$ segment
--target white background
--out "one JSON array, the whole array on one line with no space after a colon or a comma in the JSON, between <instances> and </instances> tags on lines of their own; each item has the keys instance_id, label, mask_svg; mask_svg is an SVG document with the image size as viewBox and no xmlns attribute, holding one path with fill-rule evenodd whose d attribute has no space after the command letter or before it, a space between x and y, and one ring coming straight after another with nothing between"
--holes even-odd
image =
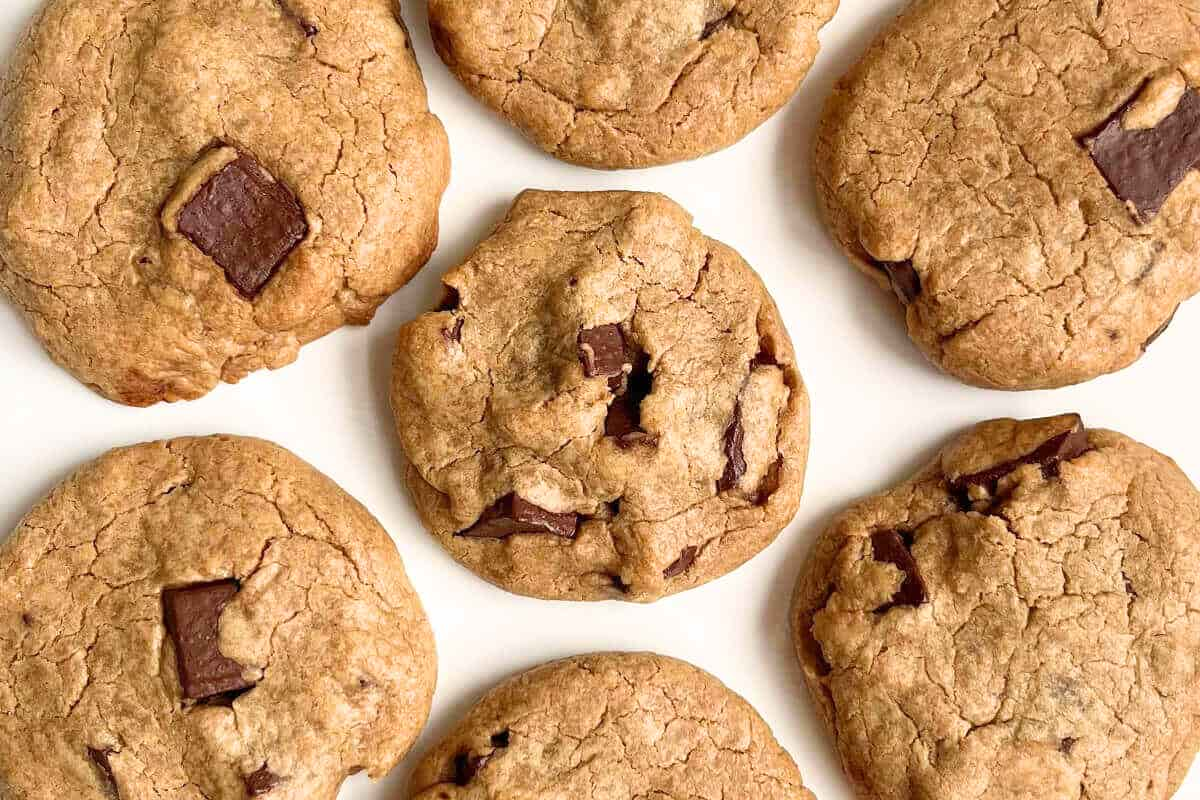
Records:
<instances>
[{"instance_id":1,"label":"white background","mask_svg":"<svg viewBox=\"0 0 1200 800\"><path fill-rule=\"evenodd\" d=\"M606 173L570 166L544 155L466 94L438 60L429 40L424 0L405 1L404 8L435 111L449 129L454 175L442 207L442 243L425 271L384 306L368 328L341 330L303 349L298 362L277 373L260 373L189 404L131 410L101 399L51 363L13 306L0 303L0 531L11 530L31 504L80 464L115 446L168 437L225 432L263 437L284 445L325 472L370 509L394 537L431 619L439 650L439 684L430 725L411 756L380 786L359 776L347 782L342 798L396 798L417 756L439 738L485 689L514 672L553 658L600 650L651 650L692 661L743 695L762 713L820 800L850 800L851 794L805 692L789 639L787 610L800 563L823 524L855 498L885 488L921 466L948 436L974 422L998 416L1038 416L1078 410L1089 425L1117 429L1173 456L1192 477L1200 477L1200 439L1195 432L1195 342L1200 339L1200 308L1184 305L1171 328L1134 367L1083 386L1048 392L1012 394L966 388L928 365L906 337L895 299L849 267L821 226L813 196L808 152L821 105L833 84L901 5L895 0L847 0L822 37L824 50L794 101L763 127L732 149L695 162L652 170ZM652 605L555 603L521 598L492 587L457 565L420 526L402 483L401 456L386 399L392 346L397 327L436 303L439 276L462 260L499 219L517 192L528 187L577 190L631 189L663 191L692 211L702 231L735 247L761 273L784 313L813 402L813 441L807 487L799 516L772 547L729 577ZM0 51L6 55L41 0L0 0ZM1200 797L1200 777L1194 775L1177 797Z\"/></svg>"}]
</instances>

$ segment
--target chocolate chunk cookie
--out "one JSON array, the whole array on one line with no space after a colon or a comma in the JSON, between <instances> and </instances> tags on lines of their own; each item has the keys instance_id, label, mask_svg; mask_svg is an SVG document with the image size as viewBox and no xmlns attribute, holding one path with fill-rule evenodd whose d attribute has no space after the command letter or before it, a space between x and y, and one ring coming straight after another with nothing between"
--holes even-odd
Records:
<instances>
[{"instance_id":1,"label":"chocolate chunk cookie","mask_svg":"<svg viewBox=\"0 0 1200 800\"><path fill-rule=\"evenodd\" d=\"M554 193L531 191L520 194L505 220L465 263L446 274L444 306L402 327L395 356L392 397L399 434L409 461L406 478L425 526L468 568L512 592L554 599L650 601L715 579L740 565L770 543L798 510L808 449L808 398L782 318L759 278L735 251L698 233L685 210L661 195L633 193Z\"/></svg>"},{"instance_id":2,"label":"chocolate chunk cookie","mask_svg":"<svg viewBox=\"0 0 1200 800\"><path fill-rule=\"evenodd\" d=\"M49 0L19 47L0 89L0 287L19 306L55 361L109 399L136 406L201 397L222 381L235 382L258 369L282 367L294 361L301 346L345 324L366 324L380 304L425 264L437 241L439 200L449 177L448 145L441 124L428 110L422 79L393 0L181 0L141 3L122 0Z\"/></svg>"},{"instance_id":3,"label":"chocolate chunk cookie","mask_svg":"<svg viewBox=\"0 0 1200 800\"><path fill-rule=\"evenodd\" d=\"M1032 421L999 420L983 423L950 443L931 465L900 486L857 504L838 517L818 542L799 580L793 616L795 642L806 680L860 798L867 800L1168 800L1182 782L1200 743L1197 653L1200 648L1200 614L1195 610L1200 579L1200 494L1170 459L1115 432L1086 429L1077 414Z\"/></svg>"},{"instance_id":4,"label":"chocolate chunk cookie","mask_svg":"<svg viewBox=\"0 0 1200 800\"><path fill-rule=\"evenodd\" d=\"M7 798L226 800L333 800L345 776L363 769L376 779L389 771L413 744L428 715L436 674L435 642L391 539L369 513L328 479L291 454L270 443L228 436L158 442L113 451L75 473L32 510L0 548L0 794Z\"/></svg>"},{"instance_id":5,"label":"chocolate chunk cookie","mask_svg":"<svg viewBox=\"0 0 1200 800\"><path fill-rule=\"evenodd\" d=\"M1016 0L998 5L990 0L916 0L881 36L838 86L828 104L817 135L815 165L820 203L833 234L855 265L895 292L904 306L909 335L936 365L969 384L1000 389L1052 388L1084 381L1131 365L1164 329L1179 305L1200 289L1200 174L1200 36L1192 5L1176 0Z\"/></svg>"},{"instance_id":6,"label":"chocolate chunk cookie","mask_svg":"<svg viewBox=\"0 0 1200 800\"><path fill-rule=\"evenodd\" d=\"M819 51L817 32L834 15L838 0L473 0L430 0L429 13L434 42L443 60L475 96L505 117L544 150L564 160L596 168L644 167L689 159L717 151L740 140L775 113L794 93Z\"/></svg>"},{"instance_id":7,"label":"chocolate chunk cookie","mask_svg":"<svg viewBox=\"0 0 1200 800\"><path fill-rule=\"evenodd\" d=\"M546 664L507 681L484 696L452 733L420 762L411 780L410 800L487 800L491 798L589 798L679 800L719 798L726 800L813 800L790 756L777 743L767 725L753 708L712 676L684 662L652 654L596 654Z\"/></svg>"}]
</instances>

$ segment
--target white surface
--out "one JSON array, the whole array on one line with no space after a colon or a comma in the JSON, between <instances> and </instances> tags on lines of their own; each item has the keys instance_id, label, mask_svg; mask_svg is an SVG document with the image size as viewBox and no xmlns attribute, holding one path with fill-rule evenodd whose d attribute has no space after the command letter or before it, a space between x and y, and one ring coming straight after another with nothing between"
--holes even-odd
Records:
<instances>
[{"instance_id":1,"label":"white surface","mask_svg":"<svg viewBox=\"0 0 1200 800\"><path fill-rule=\"evenodd\" d=\"M1193 478L1200 478L1200 436L1196 434L1192 343L1200 339L1200 308L1188 304L1143 360L1122 373L1056 392L1009 394L962 387L927 364L904 334L894 300L848 266L822 228L812 194L808 153L819 108L834 82L899 6L898 0L847 0L822 37L825 49L795 100L760 130L729 150L696 162L652 170L606 173L569 166L543 155L461 90L431 49L423 0L403 4L436 111L449 131L455 168L442 209L443 240L430 265L383 308L369 328L342 330L304 349L297 363L277 373L258 373L237 386L222 386L201 401L142 410L123 408L93 394L50 362L13 307L0 301L0 389L6 399L0 416L0 531L11 530L30 505L75 467L114 446L182 435L228 432L273 439L314 464L364 503L393 535L432 621L439 649L439 685L430 725L414 753L380 786L358 776L345 785L342 798L396 798L417 756L441 736L484 690L507 675L553 658L599 650L651 650L692 661L744 695L764 715L820 800L851 800L851 794L806 696L788 637L787 608L800 562L820 528L845 504L908 476L952 433L975 421L998 416L1038 416L1078 409L1090 426L1115 428L1173 456ZM814 433L808 484L799 516L772 547L729 577L653 605L555 603L519 598L492 587L457 565L420 527L401 482L401 456L388 410L387 389L392 342L398 326L433 305L440 275L459 262L501 216L518 190L529 187L578 190L633 189L664 191L693 212L702 231L735 247L760 272L783 310L813 402ZM0 52L6 53L41 0L0 0ZM1194 774L1178 798L1200 798L1200 777Z\"/></svg>"}]
</instances>

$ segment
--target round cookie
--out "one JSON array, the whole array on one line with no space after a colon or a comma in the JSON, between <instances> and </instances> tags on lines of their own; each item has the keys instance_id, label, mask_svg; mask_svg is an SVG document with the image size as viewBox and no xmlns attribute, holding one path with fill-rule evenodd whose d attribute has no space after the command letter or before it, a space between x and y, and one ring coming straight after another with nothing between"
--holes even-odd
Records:
<instances>
[{"instance_id":1,"label":"round cookie","mask_svg":"<svg viewBox=\"0 0 1200 800\"><path fill-rule=\"evenodd\" d=\"M1200 495L1172 460L1115 432L1085 429L1077 414L1024 422L1001 420L984 423L953 440L928 467L898 487L861 502L839 516L818 542L799 579L793 615L794 640L808 685L861 800L1080 800L1168 800L1182 781L1200 743L1197 654L1200 650L1200 538Z\"/></svg>"},{"instance_id":2,"label":"round cookie","mask_svg":"<svg viewBox=\"0 0 1200 800\"><path fill-rule=\"evenodd\" d=\"M1200 289L1200 178L1191 167L1200 157L1200 93L1199 35L1190 5L1174 0L1113 0L1096 3L1044 0L916 0L879 38L833 92L819 127L814 160L819 199L833 234L855 265L895 290L906 307L907 331L925 355L942 369L972 385L1009 390L1051 388L1084 381L1131 365L1165 328L1178 306Z\"/></svg>"},{"instance_id":3,"label":"round cookie","mask_svg":"<svg viewBox=\"0 0 1200 800\"><path fill-rule=\"evenodd\" d=\"M625 653L580 656L547 664L512 678L486 694L446 738L419 763L410 781L410 800L480 800L535 797L682 800L701 797L734 800L813 800L790 756L777 743L767 725L751 706L712 676L687 663L658 655Z\"/></svg>"},{"instance_id":4,"label":"round cookie","mask_svg":"<svg viewBox=\"0 0 1200 800\"><path fill-rule=\"evenodd\" d=\"M444 276L447 298L442 308L402 327L394 360L392 404L408 463L407 480L423 522L453 556L482 577L513 592L548 599L649 601L705 583L736 568L768 545L794 517L800 500L808 449L808 398L783 321L760 279L735 251L698 233L685 210L661 195L634 193L555 193L528 191L519 196L505 219L465 262Z\"/></svg>"},{"instance_id":5,"label":"round cookie","mask_svg":"<svg viewBox=\"0 0 1200 800\"><path fill-rule=\"evenodd\" d=\"M425 88L393 0L49 0L20 44L0 90L0 286L21 310L55 361L112 401L138 406L201 397L222 381L235 382L258 369L282 367L294 361L301 346L345 324L367 324L380 304L425 264L437 241L439 200L449 178L448 144L440 122L428 111Z\"/></svg>"},{"instance_id":6,"label":"round cookie","mask_svg":"<svg viewBox=\"0 0 1200 800\"><path fill-rule=\"evenodd\" d=\"M819 51L818 31L836 12L836 0L479 0L430 0L429 14L434 43L441 57L472 94L506 118L541 148L563 160L595 168L646 167L695 158L733 145L774 114L793 95Z\"/></svg>"},{"instance_id":7,"label":"round cookie","mask_svg":"<svg viewBox=\"0 0 1200 800\"><path fill-rule=\"evenodd\" d=\"M432 632L391 539L370 514L331 481L288 452L263 441L222 436L159 442L115 450L75 473L32 510L0 548L0 794L12 798L215 800L333 800L345 776L360 769L380 778L408 751L426 721L437 675Z\"/></svg>"}]
</instances>

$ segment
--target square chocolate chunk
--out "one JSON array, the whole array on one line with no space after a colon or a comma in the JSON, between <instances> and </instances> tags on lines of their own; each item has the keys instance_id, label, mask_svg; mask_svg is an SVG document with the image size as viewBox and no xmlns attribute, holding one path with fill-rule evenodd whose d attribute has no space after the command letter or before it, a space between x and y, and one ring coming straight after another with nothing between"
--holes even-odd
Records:
<instances>
[{"instance_id":1,"label":"square chocolate chunk","mask_svg":"<svg viewBox=\"0 0 1200 800\"><path fill-rule=\"evenodd\" d=\"M1200 160L1200 93L1189 88L1183 94L1175 110L1152 128L1127 130L1122 126L1125 112L1134 101L1119 110L1098 133L1083 141L1089 153L1117 197L1131 207L1136 220L1142 224L1149 222L1159 211L1171 194Z\"/></svg>"},{"instance_id":2,"label":"square chocolate chunk","mask_svg":"<svg viewBox=\"0 0 1200 800\"><path fill-rule=\"evenodd\" d=\"M584 369L585 376L589 378L597 377L616 378L623 374L625 365L630 362L623 333L618 325L611 324L581 331L578 338L579 357Z\"/></svg>"},{"instance_id":3,"label":"square chocolate chunk","mask_svg":"<svg viewBox=\"0 0 1200 800\"><path fill-rule=\"evenodd\" d=\"M186 699L202 700L226 693L249 689L254 684L243 679L243 666L221 654L219 647L219 622L224 607L238 592L238 584L232 580L211 583L163 591L164 619L167 631L174 643L180 682Z\"/></svg>"},{"instance_id":4,"label":"square chocolate chunk","mask_svg":"<svg viewBox=\"0 0 1200 800\"><path fill-rule=\"evenodd\" d=\"M200 250L223 268L230 283L246 298L256 297L285 260L307 235L308 227L301 205L289 189L275 179L252 157L243 153L211 177L182 208L177 219L178 230Z\"/></svg>"}]
</instances>

